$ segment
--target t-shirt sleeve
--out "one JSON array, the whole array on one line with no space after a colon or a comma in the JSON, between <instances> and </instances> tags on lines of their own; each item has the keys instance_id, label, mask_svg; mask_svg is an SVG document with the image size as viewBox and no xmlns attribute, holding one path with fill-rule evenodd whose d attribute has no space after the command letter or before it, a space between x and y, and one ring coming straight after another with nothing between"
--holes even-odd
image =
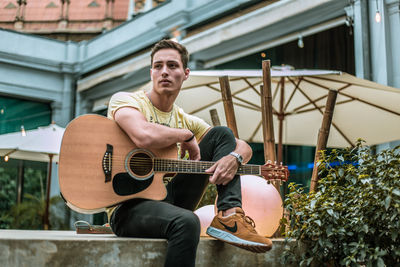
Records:
<instances>
[{"instance_id":1,"label":"t-shirt sleeve","mask_svg":"<svg viewBox=\"0 0 400 267\"><path fill-rule=\"evenodd\" d=\"M123 107L132 107L137 109L140 111L141 108L138 102L131 94L124 92L118 92L112 96L109 102L107 117L113 119L114 119L115 112L119 109Z\"/></svg>"},{"instance_id":2,"label":"t-shirt sleeve","mask_svg":"<svg viewBox=\"0 0 400 267\"><path fill-rule=\"evenodd\" d=\"M202 119L198 118L198 117L186 114L189 128L195 135L196 139L199 140L206 132L211 126Z\"/></svg>"}]
</instances>

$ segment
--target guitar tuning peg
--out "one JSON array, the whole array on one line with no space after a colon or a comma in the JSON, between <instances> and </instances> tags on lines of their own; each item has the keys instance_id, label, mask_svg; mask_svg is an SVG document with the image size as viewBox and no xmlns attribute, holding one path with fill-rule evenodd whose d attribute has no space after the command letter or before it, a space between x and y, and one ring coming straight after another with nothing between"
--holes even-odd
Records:
<instances>
[{"instance_id":1,"label":"guitar tuning peg","mask_svg":"<svg viewBox=\"0 0 400 267\"><path fill-rule=\"evenodd\" d=\"M283 162L280 162L280 166L283 166Z\"/></svg>"},{"instance_id":2,"label":"guitar tuning peg","mask_svg":"<svg viewBox=\"0 0 400 267\"><path fill-rule=\"evenodd\" d=\"M271 160L268 160L267 163L270 164L271 162Z\"/></svg>"},{"instance_id":3,"label":"guitar tuning peg","mask_svg":"<svg viewBox=\"0 0 400 267\"><path fill-rule=\"evenodd\" d=\"M274 161L275 166L277 163L277 161Z\"/></svg>"}]
</instances>

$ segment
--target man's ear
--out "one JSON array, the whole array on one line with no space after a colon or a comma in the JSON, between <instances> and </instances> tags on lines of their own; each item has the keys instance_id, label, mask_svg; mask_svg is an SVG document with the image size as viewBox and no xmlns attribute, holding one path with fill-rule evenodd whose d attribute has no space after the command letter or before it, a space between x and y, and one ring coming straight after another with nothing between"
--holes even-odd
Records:
<instances>
[{"instance_id":1,"label":"man's ear","mask_svg":"<svg viewBox=\"0 0 400 267\"><path fill-rule=\"evenodd\" d=\"M151 80L153 80L152 77L152 68L150 68L150 76Z\"/></svg>"},{"instance_id":2,"label":"man's ear","mask_svg":"<svg viewBox=\"0 0 400 267\"><path fill-rule=\"evenodd\" d=\"M185 75L185 79L183 80L185 80L189 77L190 69L188 68L187 67L184 71Z\"/></svg>"}]
</instances>

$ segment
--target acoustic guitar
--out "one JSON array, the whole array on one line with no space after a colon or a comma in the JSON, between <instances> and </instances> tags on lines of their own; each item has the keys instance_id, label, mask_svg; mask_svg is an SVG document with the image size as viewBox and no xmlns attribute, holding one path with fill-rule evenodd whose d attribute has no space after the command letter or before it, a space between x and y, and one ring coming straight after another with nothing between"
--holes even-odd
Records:
<instances>
[{"instance_id":1,"label":"acoustic guitar","mask_svg":"<svg viewBox=\"0 0 400 267\"><path fill-rule=\"evenodd\" d=\"M151 151L137 147L115 121L99 115L83 115L71 121L66 128L62 141L59 159L59 183L62 196L69 207L76 211L83 213L94 213L101 212L106 208L134 198L143 198L157 200L163 200L166 196L165 180L173 174L180 173L191 173L206 174L205 170L212 166L215 162L184 160L178 160L177 145ZM289 173L287 167L268 164L262 166L247 164L239 167L237 174L249 174L262 176L268 180L287 180Z\"/></svg>"}]
</instances>

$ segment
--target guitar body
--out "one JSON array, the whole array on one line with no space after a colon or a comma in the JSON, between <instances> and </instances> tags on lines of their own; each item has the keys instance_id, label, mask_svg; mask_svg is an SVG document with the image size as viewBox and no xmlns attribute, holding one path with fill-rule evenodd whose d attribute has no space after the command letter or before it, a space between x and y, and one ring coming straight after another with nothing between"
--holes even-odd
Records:
<instances>
[{"instance_id":1,"label":"guitar body","mask_svg":"<svg viewBox=\"0 0 400 267\"><path fill-rule=\"evenodd\" d=\"M83 115L70 122L65 131L62 141L59 164L59 182L62 195L67 203L72 209L82 213L94 213L102 211L106 208L133 198L144 198L158 200L163 200L167 193L162 179L166 173L160 172L154 172L153 164L153 157L172 159L177 159L177 150L175 145L164 149L148 151L138 148L118 125L114 121L99 115Z\"/></svg>"}]
</instances>

